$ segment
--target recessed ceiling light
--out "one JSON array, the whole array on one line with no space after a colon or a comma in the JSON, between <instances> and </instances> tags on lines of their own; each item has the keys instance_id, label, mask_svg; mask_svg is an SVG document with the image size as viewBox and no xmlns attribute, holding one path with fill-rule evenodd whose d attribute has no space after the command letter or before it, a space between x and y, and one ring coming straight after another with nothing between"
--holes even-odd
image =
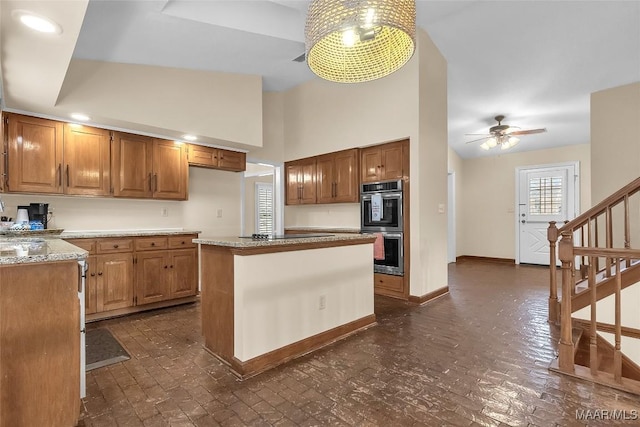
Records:
<instances>
[{"instance_id":1,"label":"recessed ceiling light","mask_svg":"<svg viewBox=\"0 0 640 427\"><path fill-rule=\"evenodd\" d=\"M23 10L14 10L11 15L26 26L36 31L51 34L62 34L62 28L55 22L50 19L40 15L35 14L35 13Z\"/></svg>"},{"instance_id":2,"label":"recessed ceiling light","mask_svg":"<svg viewBox=\"0 0 640 427\"><path fill-rule=\"evenodd\" d=\"M197 137L193 135L187 134L185 135L183 135L183 139L190 141L193 141L197 140Z\"/></svg>"},{"instance_id":3,"label":"recessed ceiling light","mask_svg":"<svg viewBox=\"0 0 640 427\"><path fill-rule=\"evenodd\" d=\"M74 120L83 121L87 121L91 119L90 117L84 114L80 113L73 113L70 115Z\"/></svg>"}]
</instances>

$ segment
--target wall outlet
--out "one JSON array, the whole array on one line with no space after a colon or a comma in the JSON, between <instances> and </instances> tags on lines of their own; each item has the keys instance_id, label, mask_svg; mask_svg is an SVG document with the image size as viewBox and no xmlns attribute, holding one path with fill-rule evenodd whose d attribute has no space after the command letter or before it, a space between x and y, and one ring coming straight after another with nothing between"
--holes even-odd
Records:
<instances>
[{"instance_id":1,"label":"wall outlet","mask_svg":"<svg viewBox=\"0 0 640 427\"><path fill-rule=\"evenodd\" d=\"M223 211L220 207L218 210L217 208L217 218L222 218L223 216Z\"/></svg>"},{"instance_id":2,"label":"wall outlet","mask_svg":"<svg viewBox=\"0 0 640 427\"><path fill-rule=\"evenodd\" d=\"M441 204L443 203L439 204L438 205L438 213L442 214L445 213L445 204Z\"/></svg>"},{"instance_id":3,"label":"wall outlet","mask_svg":"<svg viewBox=\"0 0 640 427\"><path fill-rule=\"evenodd\" d=\"M168 217L168 209L166 208L161 208L161 216L164 217Z\"/></svg>"},{"instance_id":4,"label":"wall outlet","mask_svg":"<svg viewBox=\"0 0 640 427\"><path fill-rule=\"evenodd\" d=\"M325 295L321 295L319 299L319 310L324 310L326 307L326 297Z\"/></svg>"}]
</instances>

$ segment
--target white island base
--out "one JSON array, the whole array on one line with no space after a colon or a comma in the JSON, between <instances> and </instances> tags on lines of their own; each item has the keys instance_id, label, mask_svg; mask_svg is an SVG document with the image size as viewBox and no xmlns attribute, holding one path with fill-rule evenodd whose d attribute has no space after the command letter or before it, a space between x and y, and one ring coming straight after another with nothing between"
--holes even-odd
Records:
<instances>
[{"instance_id":1,"label":"white island base","mask_svg":"<svg viewBox=\"0 0 640 427\"><path fill-rule=\"evenodd\" d=\"M243 379L319 348L375 324L373 278L373 236L352 235L347 237L320 238L265 242L245 241L233 238L220 240L195 239L201 250L202 316L202 327L206 348L229 365L234 372Z\"/></svg>"}]
</instances>

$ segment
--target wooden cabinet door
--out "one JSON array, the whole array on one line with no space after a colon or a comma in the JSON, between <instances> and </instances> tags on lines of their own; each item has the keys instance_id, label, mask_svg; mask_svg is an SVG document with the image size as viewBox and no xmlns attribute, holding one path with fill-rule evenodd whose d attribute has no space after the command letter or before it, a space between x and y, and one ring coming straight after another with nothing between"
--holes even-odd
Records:
<instances>
[{"instance_id":1,"label":"wooden cabinet door","mask_svg":"<svg viewBox=\"0 0 640 427\"><path fill-rule=\"evenodd\" d=\"M361 150L361 182L375 182L380 180L380 171L382 162L381 151L378 147L369 147Z\"/></svg>"},{"instance_id":2,"label":"wooden cabinet door","mask_svg":"<svg viewBox=\"0 0 640 427\"><path fill-rule=\"evenodd\" d=\"M334 180L335 172L335 157L333 154L324 155L316 157L316 203L332 203L334 200L335 178Z\"/></svg>"},{"instance_id":3,"label":"wooden cabinet door","mask_svg":"<svg viewBox=\"0 0 640 427\"><path fill-rule=\"evenodd\" d=\"M136 271L136 304L139 305L162 301L169 298L170 294L169 278L169 263L167 251L151 251L137 254Z\"/></svg>"},{"instance_id":4,"label":"wooden cabinet door","mask_svg":"<svg viewBox=\"0 0 640 427\"><path fill-rule=\"evenodd\" d=\"M134 305L133 280L133 255L130 253L116 253L118 254L101 255L97 256L97 311L99 312L129 307Z\"/></svg>"},{"instance_id":5,"label":"wooden cabinet door","mask_svg":"<svg viewBox=\"0 0 640 427\"><path fill-rule=\"evenodd\" d=\"M187 196L188 165L183 145L172 141L155 139L153 145L153 197L163 199L186 200Z\"/></svg>"},{"instance_id":6,"label":"wooden cabinet door","mask_svg":"<svg viewBox=\"0 0 640 427\"><path fill-rule=\"evenodd\" d=\"M169 252L169 271L171 275L171 298L178 298L196 295L197 285L197 274L196 251L192 249L182 249Z\"/></svg>"},{"instance_id":7,"label":"wooden cabinet door","mask_svg":"<svg viewBox=\"0 0 640 427\"><path fill-rule=\"evenodd\" d=\"M316 204L316 162L314 158L301 163L300 176L299 180L302 184L302 188L300 202L302 204Z\"/></svg>"},{"instance_id":8,"label":"wooden cabinet door","mask_svg":"<svg viewBox=\"0 0 640 427\"><path fill-rule=\"evenodd\" d=\"M188 144L188 164L190 165L214 168L217 167L217 149L210 147L203 146L192 144Z\"/></svg>"},{"instance_id":9,"label":"wooden cabinet door","mask_svg":"<svg viewBox=\"0 0 640 427\"><path fill-rule=\"evenodd\" d=\"M61 122L7 113L8 125L8 191L13 192L42 193L50 193L59 194L63 192L62 179L62 160L63 126Z\"/></svg>"},{"instance_id":10,"label":"wooden cabinet door","mask_svg":"<svg viewBox=\"0 0 640 427\"><path fill-rule=\"evenodd\" d=\"M72 124L64 124L64 132L63 157L64 161L63 170L64 174L63 183L65 194L78 195L103 196L110 195L110 134L107 130Z\"/></svg>"},{"instance_id":11,"label":"wooden cabinet door","mask_svg":"<svg viewBox=\"0 0 640 427\"><path fill-rule=\"evenodd\" d=\"M358 158L358 149L334 153L334 179L333 202L338 203L359 202L359 181Z\"/></svg>"},{"instance_id":12,"label":"wooden cabinet door","mask_svg":"<svg viewBox=\"0 0 640 427\"><path fill-rule=\"evenodd\" d=\"M153 194L152 190L153 156L152 150L153 144L153 140L148 137L117 132L114 135L112 151L112 176L114 192L114 196L118 197L151 198Z\"/></svg>"},{"instance_id":13,"label":"wooden cabinet door","mask_svg":"<svg viewBox=\"0 0 640 427\"><path fill-rule=\"evenodd\" d=\"M217 167L220 169L232 171L242 171L246 170L246 153L230 151L226 150L218 149L217 159L218 163Z\"/></svg>"},{"instance_id":14,"label":"wooden cabinet door","mask_svg":"<svg viewBox=\"0 0 640 427\"><path fill-rule=\"evenodd\" d=\"M85 314L92 314L97 312L97 256L89 256L86 260L87 266L85 286Z\"/></svg>"},{"instance_id":15,"label":"wooden cabinet door","mask_svg":"<svg viewBox=\"0 0 640 427\"><path fill-rule=\"evenodd\" d=\"M388 180L401 179L403 176L402 147L402 143L391 143L393 144L388 144L381 147L381 180Z\"/></svg>"},{"instance_id":16,"label":"wooden cabinet door","mask_svg":"<svg viewBox=\"0 0 640 427\"><path fill-rule=\"evenodd\" d=\"M285 188L286 194L286 205L293 205L300 204L300 199L301 183L299 180L301 177L301 167L296 164L289 164L285 163L286 175L286 184Z\"/></svg>"}]
</instances>

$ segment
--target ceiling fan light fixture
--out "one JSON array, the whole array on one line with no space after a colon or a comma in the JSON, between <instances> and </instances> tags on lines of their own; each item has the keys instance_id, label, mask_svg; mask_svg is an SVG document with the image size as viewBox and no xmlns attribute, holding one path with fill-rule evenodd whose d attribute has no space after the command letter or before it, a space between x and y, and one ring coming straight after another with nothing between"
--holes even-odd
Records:
<instances>
[{"instance_id":1,"label":"ceiling fan light fixture","mask_svg":"<svg viewBox=\"0 0 640 427\"><path fill-rule=\"evenodd\" d=\"M390 0L313 0L309 6L305 29L306 58L310 69L317 75L326 80L344 83L356 83L374 80L392 73L402 67L413 55L416 43L415 32L415 0L394 1Z\"/></svg>"},{"instance_id":2,"label":"ceiling fan light fixture","mask_svg":"<svg viewBox=\"0 0 640 427\"><path fill-rule=\"evenodd\" d=\"M481 144L480 147L481 148L484 150L490 150L491 146L490 148L488 144L486 143L488 142L485 142Z\"/></svg>"},{"instance_id":3,"label":"ceiling fan light fixture","mask_svg":"<svg viewBox=\"0 0 640 427\"><path fill-rule=\"evenodd\" d=\"M508 141L510 145L510 147L514 147L515 146L519 143L520 139L516 137L509 137Z\"/></svg>"},{"instance_id":4,"label":"ceiling fan light fixture","mask_svg":"<svg viewBox=\"0 0 640 427\"><path fill-rule=\"evenodd\" d=\"M497 146L498 142L497 142L496 138L492 137L488 139L487 140L485 143L489 148L493 148Z\"/></svg>"}]
</instances>

